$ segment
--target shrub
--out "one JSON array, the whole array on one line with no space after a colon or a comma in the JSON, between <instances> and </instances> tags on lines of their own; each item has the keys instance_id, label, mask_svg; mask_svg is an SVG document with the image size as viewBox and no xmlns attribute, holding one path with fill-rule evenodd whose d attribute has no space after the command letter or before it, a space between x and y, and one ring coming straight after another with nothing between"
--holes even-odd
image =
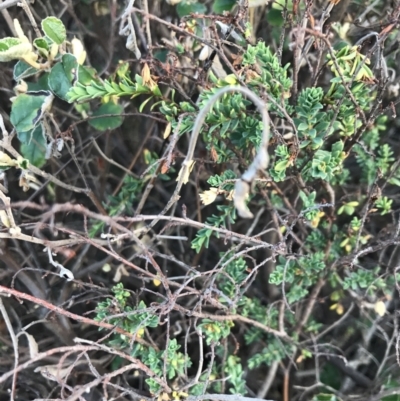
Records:
<instances>
[{"instance_id":1,"label":"shrub","mask_svg":"<svg viewBox=\"0 0 400 401\"><path fill-rule=\"evenodd\" d=\"M14 20L15 37L0 38L0 61L13 65L14 97L9 100L9 121L2 118L1 163L4 178L18 170L20 184L1 189L3 238L35 245L7 250L4 262L11 267L33 247L46 249L45 259L34 250L35 267L17 268L17 288L28 284L26 268L38 272L39 261L56 267L61 280L36 276L31 297L8 284L0 289L82 322L79 329L66 322L69 346L61 349L56 338L46 353L64 352L56 368L42 367L41 375L57 382L56 389L44 381L39 392L32 383L27 391L45 397L79 397L86 391L113 391L113 397L156 397L160 400L258 398L290 399L337 400L350 398L394 400L400 392L396 354L397 323L395 315L399 227L396 192L400 183L395 115L397 103L393 98L396 54L381 50L395 44L399 8L382 2L382 8L391 13L387 27L352 42L348 24L336 14L346 2L329 2L318 19L312 2L274 1L264 9L256 2L213 1L211 5L199 1L183 0L166 5L156 2L168 15L178 15L180 24L168 22L145 10L113 4L121 14L120 34L108 43L109 58L104 68L90 55L98 49L82 37L105 12L113 22L110 31L114 36L115 10L101 9L101 2L95 2L95 16L86 16L85 27L80 30L81 40L73 36L67 17L44 16L32 36L22 18ZM263 11L271 33L255 41L257 21L253 10ZM26 333L30 347L30 364L46 356L33 352L39 333ZM101 374L93 364L95 352L109 355ZM23 386L14 374L12 398ZM91 2L81 1L75 8L87 13ZM372 15L376 2L368 1L364 17ZM162 42L165 25L176 33ZM126 35L126 48L111 48ZM66 256L63 264L53 259L54 252ZM43 290L46 284L54 297L51 303ZM8 313L1 302L2 317L9 323ZM33 16L27 5L23 6L32 23ZM57 172L61 160L67 174ZM99 326L97 333L82 323ZM85 362L85 373L74 372ZM32 191L29 199L18 190ZM3 383L11 374L4 373L0 379ZM56 299L56 286L64 295ZM43 189L42 200L34 198ZM6 324L14 340L12 325ZM21 214L25 207L33 214Z\"/></svg>"}]
</instances>

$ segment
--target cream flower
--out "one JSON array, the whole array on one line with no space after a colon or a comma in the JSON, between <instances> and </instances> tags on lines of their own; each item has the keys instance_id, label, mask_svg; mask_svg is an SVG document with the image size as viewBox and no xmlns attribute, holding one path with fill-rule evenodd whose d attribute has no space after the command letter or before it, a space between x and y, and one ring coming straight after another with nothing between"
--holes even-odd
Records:
<instances>
[{"instance_id":1,"label":"cream flower","mask_svg":"<svg viewBox=\"0 0 400 401\"><path fill-rule=\"evenodd\" d=\"M219 192L217 187L216 189L213 187L208 190L203 192L200 196L201 201L204 205L208 205L214 202Z\"/></svg>"}]
</instances>

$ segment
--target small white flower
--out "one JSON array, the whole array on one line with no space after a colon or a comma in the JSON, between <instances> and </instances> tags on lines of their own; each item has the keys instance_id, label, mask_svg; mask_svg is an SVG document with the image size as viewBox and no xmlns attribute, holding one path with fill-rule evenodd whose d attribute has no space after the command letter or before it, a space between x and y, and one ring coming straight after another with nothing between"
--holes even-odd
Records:
<instances>
[{"instance_id":1,"label":"small white flower","mask_svg":"<svg viewBox=\"0 0 400 401\"><path fill-rule=\"evenodd\" d=\"M87 54L82 43L78 38L74 37L71 41L72 49L72 54L76 57L78 64L83 65L84 62Z\"/></svg>"},{"instance_id":2,"label":"small white flower","mask_svg":"<svg viewBox=\"0 0 400 401\"><path fill-rule=\"evenodd\" d=\"M203 192L200 196L201 201L204 205L208 205L214 202L218 194L218 188L213 188L213 187L208 190Z\"/></svg>"},{"instance_id":3,"label":"small white flower","mask_svg":"<svg viewBox=\"0 0 400 401\"><path fill-rule=\"evenodd\" d=\"M381 317L383 317L385 315L386 311L386 306L384 302L382 301L377 301L374 306L374 309L377 314Z\"/></svg>"}]
</instances>

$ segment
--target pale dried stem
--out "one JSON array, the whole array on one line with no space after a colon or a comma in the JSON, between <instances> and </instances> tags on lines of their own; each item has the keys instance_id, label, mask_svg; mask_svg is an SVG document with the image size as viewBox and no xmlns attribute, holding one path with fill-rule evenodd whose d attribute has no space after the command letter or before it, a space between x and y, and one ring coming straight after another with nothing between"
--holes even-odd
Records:
<instances>
[{"instance_id":1,"label":"pale dried stem","mask_svg":"<svg viewBox=\"0 0 400 401\"><path fill-rule=\"evenodd\" d=\"M2 299L0 295L0 311L3 317L4 321L6 325L12 341L14 352L14 365L12 385L10 395L10 401L14 401L17 381L17 370L19 358L18 345L18 340L15 334L10 320Z\"/></svg>"}]
</instances>

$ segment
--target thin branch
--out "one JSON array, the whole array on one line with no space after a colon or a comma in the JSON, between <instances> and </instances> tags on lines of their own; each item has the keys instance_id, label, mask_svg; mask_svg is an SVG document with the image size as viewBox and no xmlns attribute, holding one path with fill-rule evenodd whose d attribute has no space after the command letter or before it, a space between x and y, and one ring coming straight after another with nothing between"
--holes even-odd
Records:
<instances>
[{"instance_id":1,"label":"thin branch","mask_svg":"<svg viewBox=\"0 0 400 401\"><path fill-rule=\"evenodd\" d=\"M269 368L268 374L263 383L257 394L257 397L261 399L265 399L264 398L267 394L272 384L275 379L277 371L279 366L279 362L278 361L274 361Z\"/></svg>"},{"instance_id":2,"label":"thin branch","mask_svg":"<svg viewBox=\"0 0 400 401\"><path fill-rule=\"evenodd\" d=\"M19 0L6 0L0 3L0 11L1 11L8 8L12 7L16 5L21 1Z\"/></svg>"},{"instance_id":3,"label":"thin branch","mask_svg":"<svg viewBox=\"0 0 400 401\"><path fill-rule=\"evenodd\" d=\"M220 401L275 401L273 400L267 400L260 398L254 398L241 396L240 394L203 394L205 395L195 396L190 396L185 399L188 401L201 401L205 400Z\"/></svg>"},{"instance_id":4,"label":"thin branch","mask_svg":"<svg viewBox=\"0 0 400 401\"><path fill-rule=\"evenodd\" d=\"M263 133L260 147L257 154L249 167L242 176L236 183L234 195L234 203L239 215L244 218L252 218L253 214L248 210L245 202L249 192L252 181L256 178L258 171L267 169L269 159L267 150L269 141L269 116L265 102L260 99L257 95L245 87L237 86L229 86L220 89L211 97L197 115L191 134L188 150L177 180L178 182L174 192L166 206L160 214L160 216L166 214L179 198L179 193L184 183L188 181L190 172L193 162L193 157L195 148L201 128L207 114L218 100L227 93L234 92L238 92L249 98L256 106L262 116L263 124ZM147 229L150 229L158 222L159 218L156 218Z\"/></svg>"},{"instance_id":5,"label":"thin branch","mask_svg":"<svg viewBox=\"0 0 400 401\"><path fill-rule=\"evenodd\" d=\"M18 344L18 340L15 334L7 312L6 310L1 295L0 297L0 310L10 335L12 341L14 352L14 370L11 390L10 395L10 401L14 401L16 388L17 376L17 371L16 371L18 364L19 359Z\"/></svg>"},{"instance_id":6,"label":"thin branch","mask_svg":"<svg viewBox=\"0 0 400 401\"><path fill-rule=\"evenodd\" d=\"M92 319L77 315L59 307L50 303L45 300L40 299L25 293L0 285L0 293L8 294L16 297L22 299L32 302L45 308L79 322L86 324L108 329L113 330L118 333L126 336L129 338L135 338L137 342L147 344L147 343L136 336L114 325L108 323L96 321ZM1 377L0 382L1 384Z\"/></svg>"}]
</instances>

